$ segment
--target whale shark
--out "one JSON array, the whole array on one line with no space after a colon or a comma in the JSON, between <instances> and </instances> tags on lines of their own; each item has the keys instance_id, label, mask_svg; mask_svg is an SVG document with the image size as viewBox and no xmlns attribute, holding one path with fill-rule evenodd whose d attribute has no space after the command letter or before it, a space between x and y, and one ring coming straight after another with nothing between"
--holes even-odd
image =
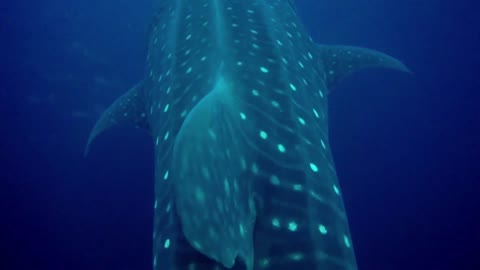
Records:
<instances>
[{"instance_id":1,"label":"whale shark","mask_svg":"<svg viewBox=\"0 0 480 270\"><path fill-rule=\"evenodd\" d=\"M112 103L100 117L90 134L86 152L95 138L110 128L122 125L143 129L151 135L155 155L154 162L153 243L152 266L154 270L277 269L357 270L353 243L332 155L328 133L328 96L346 76L361 69L376 67L409 72L406 66L391 56L371 49L337 45L321 45L313 41L303 25L291 0L164 0L155 2L148 38L145 74L138 84Z\"/></svg>"}]
</instances>

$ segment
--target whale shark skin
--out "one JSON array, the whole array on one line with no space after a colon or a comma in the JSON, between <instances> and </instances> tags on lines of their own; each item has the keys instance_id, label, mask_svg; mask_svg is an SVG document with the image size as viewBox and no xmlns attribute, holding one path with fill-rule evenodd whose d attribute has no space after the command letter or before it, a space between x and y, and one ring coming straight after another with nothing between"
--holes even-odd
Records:
<instances>
[{"instance_id":1,"label":"whale shark skin","mask_svg":"<svg viewBox=\"0 0 480 270\"><path fill-rule=\"evenodd\" d=\"M155 150L155 190L153 236L153 270L278 269L357 270L352 241L328 137L328 95L347 75L364 68L379 67L408 72L407 68L398 60L380 52L364 48L347 46L319 45L312 40L301 24L291 0L166 0L157 2L149 33L145 75L139 83L118 99L103 113L90 134L86 151L97 136L114 126L125 125L140 128L150 133Z\"/></svg>"}]
</instances>

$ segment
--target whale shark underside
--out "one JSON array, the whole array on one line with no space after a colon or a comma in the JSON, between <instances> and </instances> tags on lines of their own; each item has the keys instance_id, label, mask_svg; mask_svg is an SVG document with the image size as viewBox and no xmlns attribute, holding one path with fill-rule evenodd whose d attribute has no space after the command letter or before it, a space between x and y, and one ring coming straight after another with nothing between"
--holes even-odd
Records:
<instances>
[{"instance_id":1,"label":"whale shark underside","mask_svg":"<svg viewBox=\"0 0 480 270\"><path fill-rule=\"evenodd\" d=\"M328 138L327 101L328 95L342 79L352 72L369 67L381 67L409 71L401 62L383 53L359 47L318 45L308 35L289 0L165 0L157 2L149 33L145 76L136 86L115 101L101 116L90 135L87 150L94 138L109 128L120 125L128 125L146 130L151 135L155 152L155 189L153 239L153 268L157 270L269 269L284 270L289 269L348 270L357 269L350 232Z\"/></svg>"}]
</instances>

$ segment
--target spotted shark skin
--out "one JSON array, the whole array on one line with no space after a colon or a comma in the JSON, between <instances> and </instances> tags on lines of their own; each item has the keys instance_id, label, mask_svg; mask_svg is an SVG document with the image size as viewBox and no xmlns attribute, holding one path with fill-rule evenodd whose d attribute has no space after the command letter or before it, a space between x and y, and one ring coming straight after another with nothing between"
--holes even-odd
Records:
<instances>
[{"instance_id":1,"label":"spotted shark skin","mask_svg":"<svg viewBox=\"0 0 480 270\"><path fill-rule=\"evenodd\" d=\"M153 237L153 270L277 269L355 270L357 266L340 188L336 174L328 137L327 100L329 92L348 74L367 67L381 67L409 71L401 62L383 53L358 47L318 45L311 39L299 20L290 0L164 0L156 3L155 14L150 30L145 75L141 82L115 101L103 114L90 134L86 150L97 136L113 126L128 125L144 129L151 134L155 151L155 191Z\"/></svg>"}]
</instances>

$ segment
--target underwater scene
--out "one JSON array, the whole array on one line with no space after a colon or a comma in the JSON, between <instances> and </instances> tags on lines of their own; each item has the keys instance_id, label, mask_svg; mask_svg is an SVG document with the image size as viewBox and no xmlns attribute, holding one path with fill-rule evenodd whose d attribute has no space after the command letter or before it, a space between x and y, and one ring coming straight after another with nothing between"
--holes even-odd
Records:
<instances>
[{"instance_id":1,"label":"underwater scene","mask_svg":"<svg viewBox=\"0 0 480 270\"><path fill-rule=\"evenodd\" d=\"M0 113L2 128L0 144L0 204L2 211L2 257L0 269L203 270L349 270L480 269L480 197L476 194L480 189L480 112L479 108L480 32L479 4L469 1L437 1L229 0L63 1L55 0L33 1L24 0L1 4L1 68Z\"/></svg>"}]
</instances>

